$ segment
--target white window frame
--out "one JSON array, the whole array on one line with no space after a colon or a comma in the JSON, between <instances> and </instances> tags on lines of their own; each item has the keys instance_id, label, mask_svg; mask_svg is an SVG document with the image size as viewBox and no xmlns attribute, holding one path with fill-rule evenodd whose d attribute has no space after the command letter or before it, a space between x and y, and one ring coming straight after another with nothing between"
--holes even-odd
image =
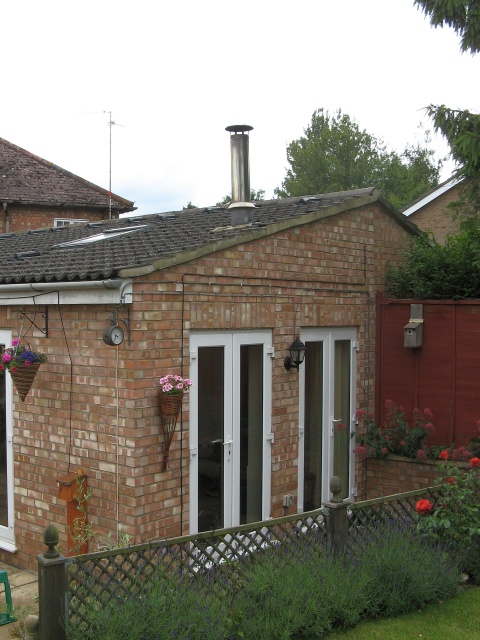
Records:
<instances>
[{"instance_id":1,"label":"white window frame","mask_svg":"<svg viewBox=\"0 0 480 640\"><path fill-rule=\"evenodd\" d=\"M88 219L81 219L59 218L54 218L54 227L64 227L69 226L75 224L84 224L88 223Z\"/></svg>"},{"instance_id":2,"label":"white window frame","mask_svg":"<svg viewBox=\"0 0 480 640\"><path fill-rule=\"evenodd\" d=\"M335 355L335 342L341 340L350 340L351 348L351 378L350 393L351 421L350 428L353 432L355 427L354 416L356 409L356 391L357 371L356 344L357 331L356 327L340 328L306 328L301 331L300 339L304 342L323 342L324 347L323 368L322 377L324 381L323 392L324 396L323 409L322 458L322 503L331 499L329 487L333 472L334 421L333 394L334 367ZM299 512L303 512L304 496L304 469L305 459L304 455L305 401L305 368L300 366L299 441L298 480L298 496ZM355 494L355 437L350 439L349 474L349 496L345 501L353 502ZM309 357L307 350L305 358Z\"/></svg>"},{"instance_id":3,"label":"white window frame","mask_svg":"<svg viewBox=\"0 0 480 640\"><path fill-rule=\"evenodd\" d=\"M263 466L262 489L262 519L269 519L271 511L271 452L273 440L272 429L272 359L273 351L271 347L272 337L270 330L250 331L246 330L235 332L216 331L204 332L192 332L190 336L190 378L195 382L198 378L198 361L197 356L199 347L223 346L225 355L224 452L225 473L224 482L224 495L231 495L231 501L225 500L224 526L234 526L240 522L240 486L239 477L240 455L240 444L239 397L232 392L239 385L240 359L240 346L250 344L263 344L263 398ZM196 408L198 407L198 385L194 384L189 391L190 401L190 534L197 533L198 497L198 416ZM232 446L232 457L227 466L227 449L229 440Z\"/></svg>"},{"instance_id":4,"label":"white window frame","mask_svg":"<svg viewBox=\"0 0 480 640\"><path fill-rule=\"evenodd\" d=\"M7 481L7 500L8 508L7 512L8 526L0 526L0 549L12 552L16 552L14 522L14 470L13 447L13 392L11 376L5 373L5 395L6 435ZM0 330L0 343L9 346L12 340L12 330Z\"/></svg>"}]
</instances>

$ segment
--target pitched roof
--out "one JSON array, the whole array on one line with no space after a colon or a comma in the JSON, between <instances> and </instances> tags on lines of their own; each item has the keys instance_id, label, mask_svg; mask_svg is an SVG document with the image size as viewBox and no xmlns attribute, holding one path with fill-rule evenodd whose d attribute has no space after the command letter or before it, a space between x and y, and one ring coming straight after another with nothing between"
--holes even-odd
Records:
<instances>
[{"instance_id":1,"label":"pitched roof","mask_svg":"<svg viewBox=\"0 0 480 640\"><path fill-rule=\"evenodd\" d=\"M17 204L43 206L58 206L80 208L109 209L109 195L108 191L80 177L1 138L0 139L0 201ZM112 193L112 209L117 212L129 212L135 210L134 203Z\"/></svg>"},{"instance_id":2,"label":"pitched roof","mask_svg":"<svg viewBox=\"0 0 480 640\"><path fill-rule=\"evenodd\" d=\"M381 199L374 187L350 191L296 198L256 202L253 223L249 225L231 226L231 212L221 207L194 209L121 219L105 222L74 225L15 234L0 234L0 284L82 281L133 277L142 275L284 230L328 217L379 201L388 215L392 216L411 233L419 233L418 229L387 202Z\"/></svg>"}]
</instances>

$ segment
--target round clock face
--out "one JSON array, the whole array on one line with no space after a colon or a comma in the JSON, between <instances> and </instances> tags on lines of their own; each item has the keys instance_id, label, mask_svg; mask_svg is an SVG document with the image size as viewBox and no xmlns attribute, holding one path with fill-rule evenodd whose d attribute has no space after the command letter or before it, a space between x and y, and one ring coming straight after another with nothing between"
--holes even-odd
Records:
<instances>
[{"instance_id":1,"label":"round clock face","mask_svg":"<svg viewBox=\"0 0 480 640\"><path fill-rule=\"evenodd\" d=\"M124 333L121 327L117 326L110 326L105 329L103 335L103 340L108 344L113 346L121 344L124 338Z\"/></svg>"}]
</instances>

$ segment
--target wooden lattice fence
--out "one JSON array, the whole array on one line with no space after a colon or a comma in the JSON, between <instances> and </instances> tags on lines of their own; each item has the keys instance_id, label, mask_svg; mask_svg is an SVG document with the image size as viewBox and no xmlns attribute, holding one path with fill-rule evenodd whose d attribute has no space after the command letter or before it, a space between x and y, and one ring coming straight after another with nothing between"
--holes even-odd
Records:
<instances>
[{"instance_id":1,"label":"wooden lattice fence","mask_svg":"<svg viewBox=\"0 0 480 640\"><path fill-rule=\"evenodd\" d=\"M85 625L88 608L92 606L102 607L113 601L123 601L148 589L151 580L166 577L189 575L193 578L230 566L245 557L255 557L268 550L280 549L288 545L294 545L307 536L314 536L316 543L335 551L338 546L351 545L367 541L386 521L410 524L414 522L415 506L418 499L426 497L435 505L441 494L441 488L433 487L352 504L333 499L318 510L236 527L208 532L68 558L53 558L52 542L43 559L39 555L40 594L40 640L44 638L63 640L66 636L62 634L69 624ZM41 622L53 617L62 617L62 624L57 626L53 636ZM51 563L55 568L50 579L48 567ZM60 594L55 605L51 593ZM236 569L241 572L241 565L239 561ZM223 588L220 580L217 587Z\"/></svg>"}]
</instances>

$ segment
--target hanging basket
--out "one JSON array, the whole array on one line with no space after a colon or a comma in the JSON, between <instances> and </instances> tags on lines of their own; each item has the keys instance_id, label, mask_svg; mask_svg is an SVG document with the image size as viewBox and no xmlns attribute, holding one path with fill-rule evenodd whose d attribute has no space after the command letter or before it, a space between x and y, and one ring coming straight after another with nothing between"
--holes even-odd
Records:
<instances>
[{"instance_id":1,"label":"hanging basket","mask_svg":"<svg viewBox=\"0 0 480 640\"><path fill-rule=\"evenodd\" d=\"M10 371L13 383L20 397L21 401L24 401L28 394L41 364L40 362L35 362L27 366L21 364L17 365L15 371Z\"/></svg>"},{"instance_id":2,"label":"hanging basket","mask_svg":"<svg viewBox=\"0 0 480 640\"><path fill-rule=\"evenodd\" d=\"M160 406L160 414L164 438L164 455L162 472L166 470L169 456L169 451L182 405L183 398L183 394L170 395L160 392L159 398Z\"/></svg>"}]
</instances>

